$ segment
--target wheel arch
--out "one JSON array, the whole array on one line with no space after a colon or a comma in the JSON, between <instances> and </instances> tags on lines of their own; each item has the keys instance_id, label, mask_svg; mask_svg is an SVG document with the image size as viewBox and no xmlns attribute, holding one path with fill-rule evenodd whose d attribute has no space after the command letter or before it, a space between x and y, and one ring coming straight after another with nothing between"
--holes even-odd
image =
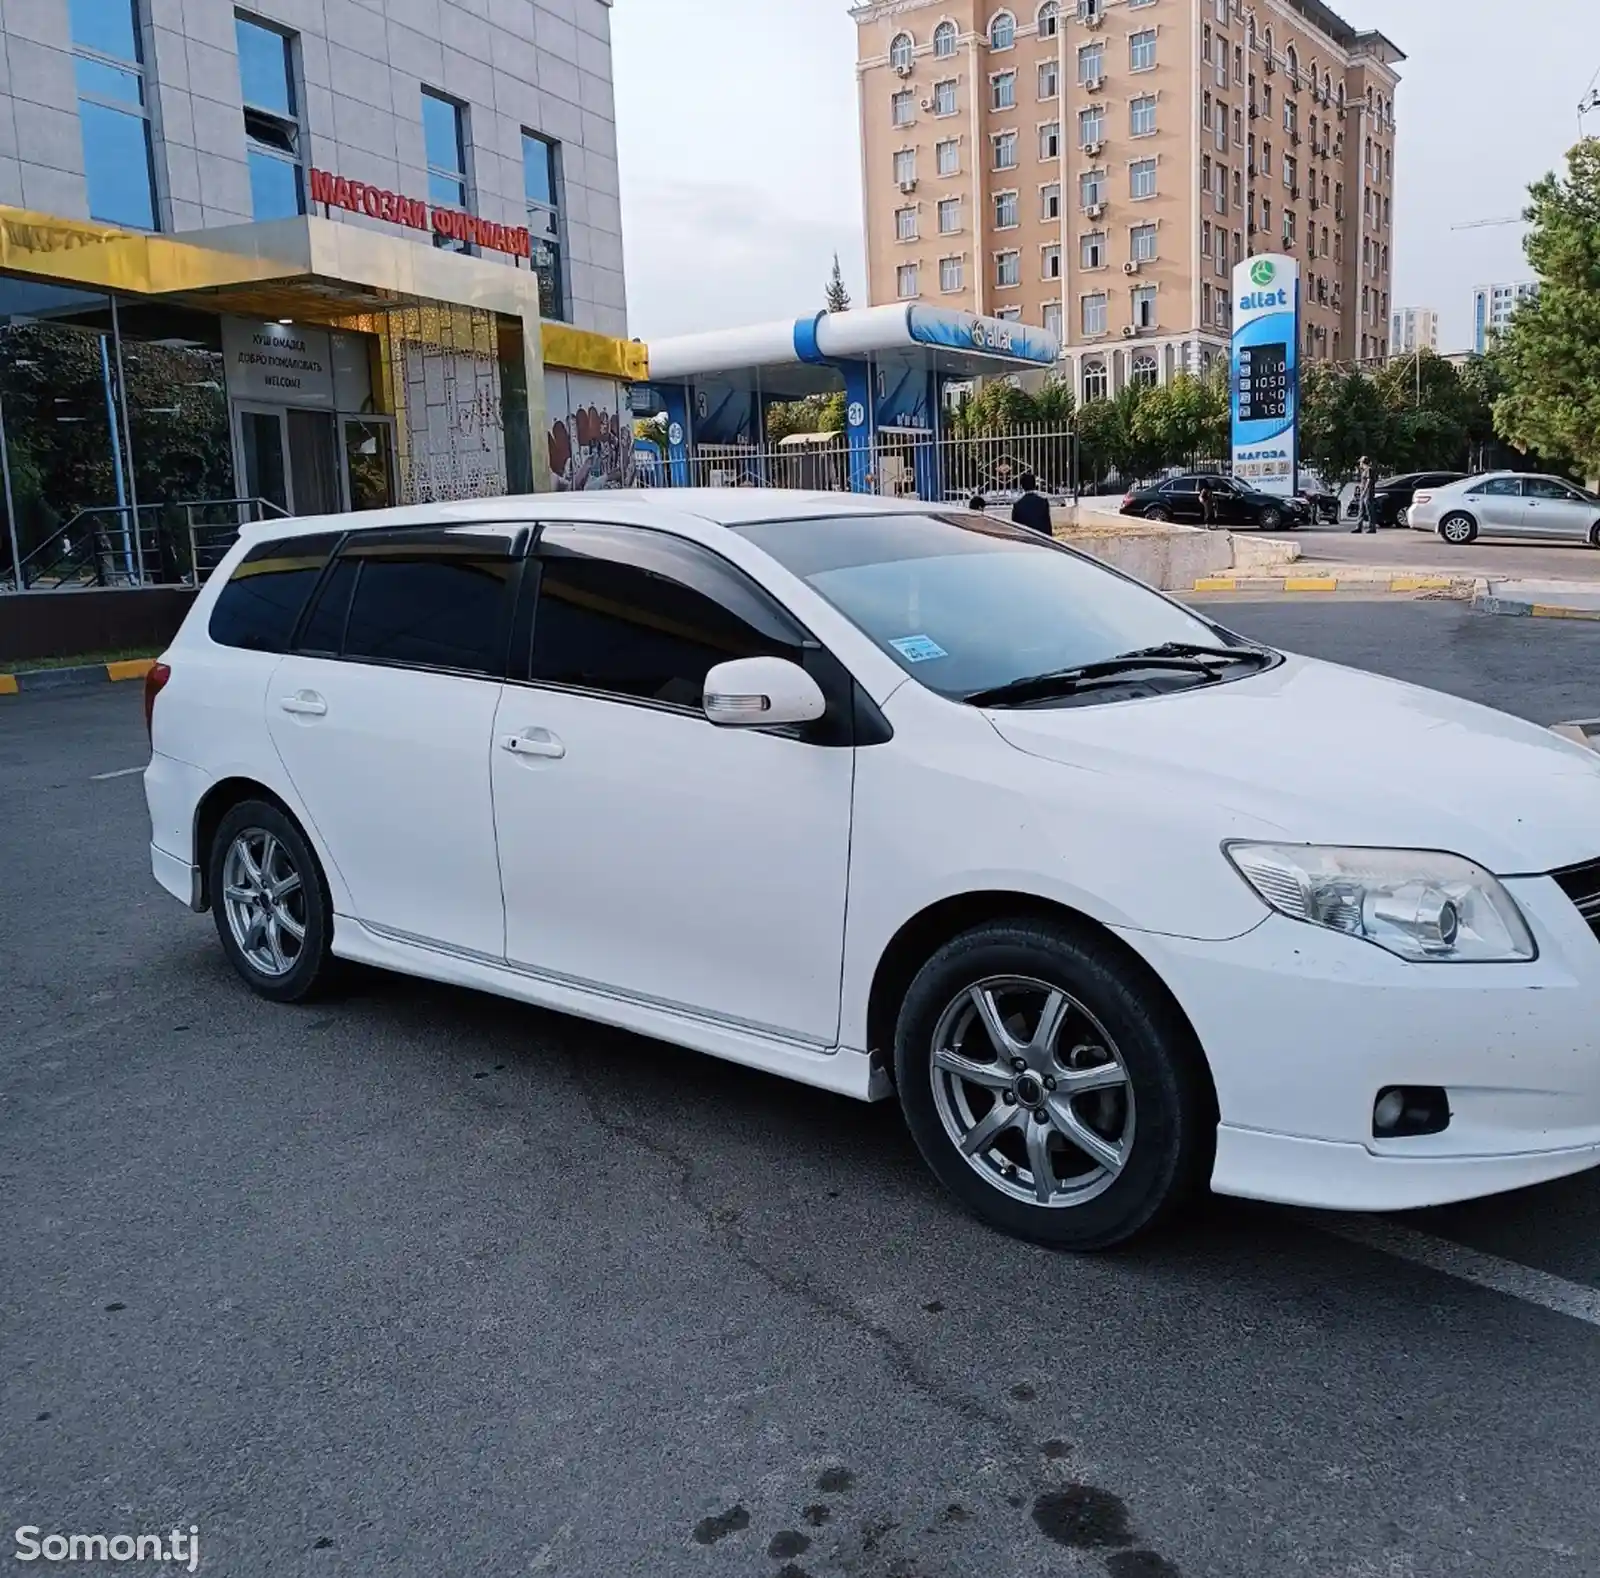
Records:
<instances>
[{"instance_id":1,"label":"wheel arch","mask_svg":"<svg viewBox=\"0 0 1600 1578\"><path fill-rule=\"evenodd\" d=\"M194 816L194 863L198 873L199 909L208 909L211 903L210 880L211 846L222 820L233 807L250 800L259 799L275 807L298 827L326 872L326 865L312 833L297 810L268 785L244 775L233 775L218 780L210 786L197 804Z\"/></svg>"},{"instance_id":2,"label":"wheel arch","mask_svg":"<svg viewBox=\"0 0 1600 1578\"><path fill-rule=\"evenodd\" d=\"M984 923L1024 920L1047 922L1087 936L1117 956L1170 1011L1203 1073L1211 1117L1217 1117L1218 1104L1209 1062L1194 1026L1181 1004L1151 964L1119 934L1081 910L1042 896L1014 890L985 889L945 897L929 904L902 924L881 952L869 989L867 1009L867 1045L875 1063L892 1077L894 1034L900 1006L917 972L944 944Z\"/></svg>"}]
</instances>

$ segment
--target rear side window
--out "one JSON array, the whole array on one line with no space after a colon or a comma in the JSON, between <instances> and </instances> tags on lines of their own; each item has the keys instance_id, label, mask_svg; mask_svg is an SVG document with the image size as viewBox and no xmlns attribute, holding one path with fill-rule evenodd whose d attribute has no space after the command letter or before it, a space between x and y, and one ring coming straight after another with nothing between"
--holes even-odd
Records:
<instances>
[{"instance_id":1,"label":"rear side window","mask_svg":"<svg viewBox=\"0 0 1600 1578\"><path fill-rule=\"evenodd\" d=\"M512 557L512 538L474 532L372 537L364 534L347 545L345 556L357 566L340 650L344 657L492 675L503 674L511 601L518 561ZM339 596L333 597L325 625L320 604L316 619L319 638L331 642L330 628L341 612Z\"/></svg>"},{"instance_id":2,"label":"rear side window","mask_svg":"<svg viewBox=\"0 0 1600 1578\"><path fill-rule=\"evenodd\" d=\"M1519 496L1521 492L1521 484L1519 479L1513 477L1492 479L1472 490L1472 496L1481 496L1502 497Z\"/></svg>"},{"instance_id":3,"label":"rear side window","mask_svg":"<svg viewBox=\"0 0 1600 1578\"><path fill-rule=\"evenodd\" d=\"M210 638L219 645L265 652L284 652L303 608L339 538L335 533L287 538L258 544L237 565L213 607L208 627Z\"/></svg>"},{"instance_id":4,"label":"rear side window","mask_svg":"<svg viewBox=\"0 0 1600 1578\"><path fill-rule=\"evenodd\" d=\"M542 568L534 629L531 676L536 681L699 709L707 672L718 663L749 656L770 655L801 661L804 633L752 582L725 561L694 544L643 529L552 525L541 536Z\"/></svg>"}]
</instances>

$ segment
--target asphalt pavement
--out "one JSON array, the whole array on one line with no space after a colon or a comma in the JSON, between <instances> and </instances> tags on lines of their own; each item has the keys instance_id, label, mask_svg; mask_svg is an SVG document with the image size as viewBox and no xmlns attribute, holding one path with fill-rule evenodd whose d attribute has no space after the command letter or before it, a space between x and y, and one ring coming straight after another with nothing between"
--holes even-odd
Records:
<instances>
[{"instance_id":1,"label":"asphalt pavement","mask_svg":"<svg viewBox=\"0 0 1600 1578\"><path fill-rule=\"evenodd\" d=\"M1306 560L1350 564L1391 566L1479 577L1600 581L1600 552L1581 542L1542 542L1532 539L1482 541L1466 547L1452 548L1432 533L1387 527L1374 534L1354 534L1347 523L1338 527L1321 524L1296 531L1260 534L1281 541L1299 542Z\"/></svg>"},{"instance_id":2,"label":"asphalt pavement","mask_svg":"<svg viewBox=\"0 0 1600 1578\"><path fill-rule=\"evenodd\" d=\"M211 930L153 886L139 777L145 746L138 695L130 688L0 701L0 1245L0 1558L13 1555L12 1530L135 1532L199 1526L200 1571L234 1576L531 1574L721 1578L1413 1577L1585 1575L1599 1571L1600 1174L1482 1204L1369 1224L1220 1201L1167 1236L1107 1258L1058 1256L984 1230L938 1192L889 1105L861 1106L637 1038L424 982L359 973L333 1001L291 1010L257 1002L229 972ZM1218 616L1260 637L1506 705L1541 722L1600 711L1600 627L1476 616L1459 604L1393 601L1228 603Z\"/></svg>"}]
</instances>

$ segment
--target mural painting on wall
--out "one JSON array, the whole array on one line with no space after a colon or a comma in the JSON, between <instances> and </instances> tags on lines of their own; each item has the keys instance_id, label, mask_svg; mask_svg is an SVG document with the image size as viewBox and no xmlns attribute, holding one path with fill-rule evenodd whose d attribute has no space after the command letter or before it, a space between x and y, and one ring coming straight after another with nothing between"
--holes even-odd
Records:
<instances>
[{"instance_id":1,"label":"mural painting on wall","mask_svg":"<svg viewBox=\"0 0 1600 1578\"><path fill-rule=\"evenodd\" d=\"M546 374L546 397L549 422L547 438L553 487L559 491L632 487L635 480L632 419L622 385L605 379L550 370Z\"/></svg>"}]
</instances>

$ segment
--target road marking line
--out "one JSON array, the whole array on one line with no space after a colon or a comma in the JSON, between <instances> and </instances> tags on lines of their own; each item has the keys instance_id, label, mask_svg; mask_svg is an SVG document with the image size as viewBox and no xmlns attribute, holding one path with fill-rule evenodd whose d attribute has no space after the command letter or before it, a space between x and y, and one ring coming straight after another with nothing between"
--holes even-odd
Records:
<instances>
[{"instance_id":1,"label":"road marking line","mask_svg":"<svg viewBox=\"0 0 1600 1578\"><path fill-rule=\"evenodd\" d=\"M145 771L145 766L136 766L117 770L91 775L91 781L101 781L139 774Z\"/></svg>"},{"instance_id":2,"label":"road marking line","mask_svg":"<svg viewBox=\"0 0 1600 1578\"><path fill-rule=\"evenodd\" d=\"M1600 1327L1600 1290L1444 1239L1404 1227L1383 1218L1340 1215L1317 1215L1304 1218L1319 1230L1474 1285Z\"/></svg>"}]
</instances>

